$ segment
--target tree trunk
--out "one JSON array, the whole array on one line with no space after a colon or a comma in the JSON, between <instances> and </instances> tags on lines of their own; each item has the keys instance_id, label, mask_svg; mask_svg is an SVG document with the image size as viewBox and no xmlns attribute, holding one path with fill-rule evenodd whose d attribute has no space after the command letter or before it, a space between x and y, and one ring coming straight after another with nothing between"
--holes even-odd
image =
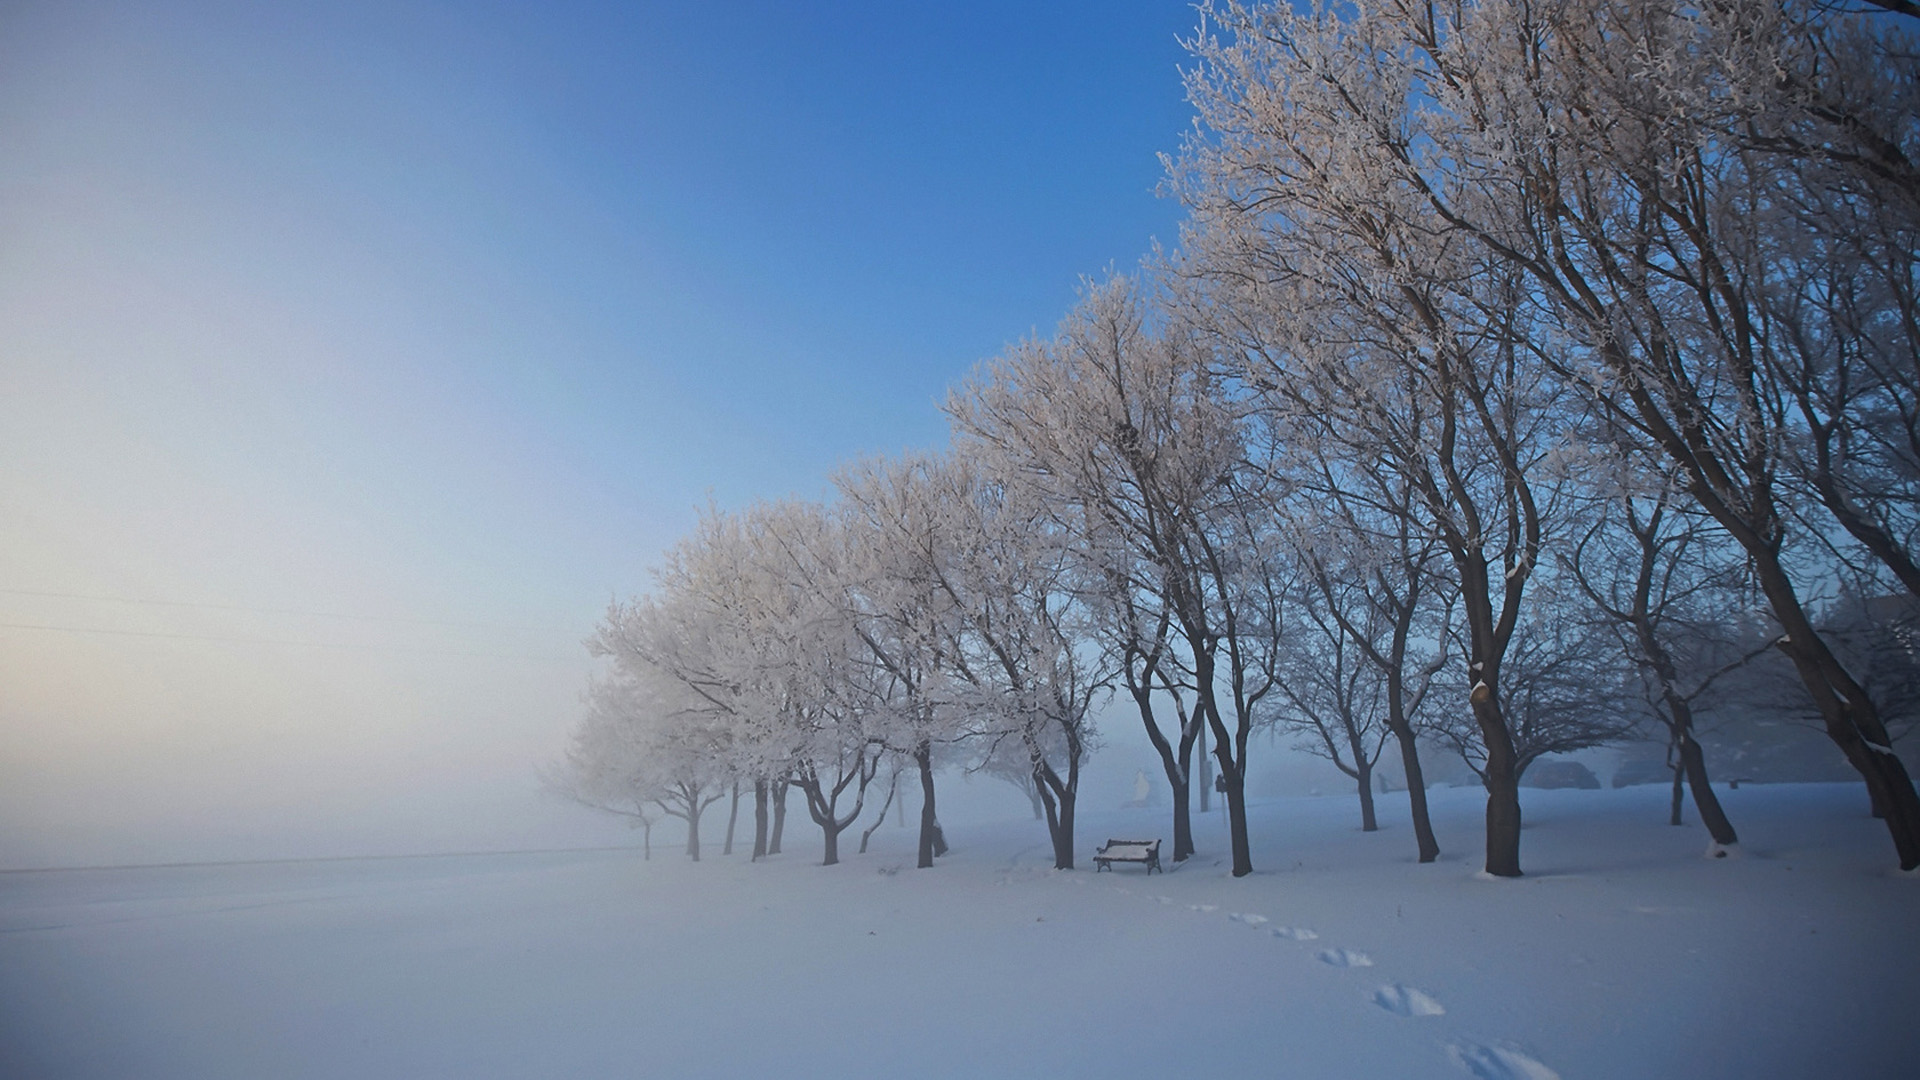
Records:
<instances>
[{"instance_id":1,"label":"tree trunk","mask_svg":"<svg viewBox=\"0 0 1920 1080\"><path fill-rule=\"evenodd\" d=\"M1036 765L1036 786L1040 791L1046 811L1047 826L1055 860L1054 869L1065 870L1074 869L1074 844L1075 792L1071 786L1050 784L1040 774L1040 767Z\"/></svg>"},{"instance_id":2,"label":"tree trunk","mask_svg":"<svg viewBox=\"0 0 1920 1080\"><path fill-rule=\"evenodd\" d=\"M730 856L733 851L740 797L740 784L736 781L732 784L730 809L723 847L723 856Z\"/></svg>"},{"instance_id":3,"label":"tree trunk","mask_svg":"<svg viewBox=\"0 0 1920 1080\"><path fill-rule=\"evenodd\" d=\"M1075 814L1074 800L1070 797L1061 797L1050 791L1043 791L1043 800L1046 806L1049 836L1055 859L1054 869L1066 870L1074 868L1075 858L1073 833Z\"/></svg>"},{"instance_id":4,"label":"tree trunk","mask_svg":"<svg viewBox=\"0 0 1920 1080\"><path fill-rule=\"evenodd\" d=\"M827 790L815 774L809 772L797 781L803 793L811 819L823 830L823 866L837 865L839 861L838 840L840 833L852 820L852 816L844 820L839 819L833 810L841 789L833 788L831 802Z\"/></svg>"},{"instance_id":5,"label":"tree trunk","mask_svg":"<svg viewBox=\"0 0 1920 1080\"><path fill-rule=\"evenodd\" d=\"M1191 856L1195 851L1191 818L1191 807L1190 786L1184 777L1177 779L1170 777L1169 781L1173 803L1173 861L1180 862Z\"/></svg>"},{"instance_id":6,"label":"tree trunk","mask_svg":"<svg viewBox=\"0 0 1920 1080\"><path fill-rule=\"evenodd\" d=\"M1634 359L1622 347L1608 349L1610 366L1627 377L1621 383L1643 419L1660 421L1654 433L1669 457L1689 470L1690 488L1700 505L1747 552L1760 588L1784 633L1777 646L1789 656L1821 715L1828 734L1863 777L1877 814L1884 816L1902 871L1920 867L1920 798L1903 764L1893 752L1883 723L1869 696L1815 631L1780 555L1781 524L1773 512L1771 476L1756 477L1753 492L1730 491L1725 476L1704 470L1690 433L1667 426L1663 406L1637 373ZM1708 457L1708 463L1720 469L1723 464Z\"/></svg>"},{"instance_id":7,"label":"tree trunk","mask_svg":"<svg viewBox=\"0 0 1920 1080\"><path fill-rule=\"evenodd\" d=\"M1673 754L1672 765L1674 772L1671 800L1670 825L1682 825L1683 780L1692 790L1702 821L1717 845L1736 844L1736 835L1708 781L1702 748L1692 736L1695 725L1690 698L1679 691L1678 668L1649 613L1655 550L1651 547L1652 526L1641 542L1646 549L1635 603L1634 624L1641 651L1663 688L1662 695Z\"/></svg>"},{"instance_id":8,"label":"tree trunk","mask_svg":"<svg viewBox=\"0 0 1920 1080\"><path fill-rule=\"evenodd\" d=\"M917 868L931 868L937 855L945 854L946 847L938 821L930 744L922 743L914 752L914 759L918 768L922 794L917 862Z\"/></svg>"},{"instance_id":9,"label":"tree trunk","mask_svg":"<svg viewBox=\"0 0 1920 1080\"><path fill-rule=\"evenodd\" d=\"M1129 667L1127 674L1129 692L1133 697L1151 743L1160 757L1173 799L1173 835L1172 858L1174 862L1184 861L1194 852L1188 796L1188 770L1194 738L1189 719L1184 709L1175 708L1180 727L1177 749L1162 732L1153 709L1151 675L1137 677ZM1034 809L1036 818L1041 816L1042 808L1036 796Z\"/></svg>"},{"instance_id":10,"label":"tree trunk","mask_svg":"<svg viewBox=\"0 0 1920 1080\"><path fill-rule=\"evenodd\" d=\"M687 820L688 824L686 851L692 861L699 862L701 857L699 825L704 807L697 797L697 788L695 795L689 799Z\"/></svg>"},{"instance_id":11,"label":"tree trunk","mask_svg":"<svg viewBox=\"0 0 1920 1080\"><path fill-rule=\"evenodd\" d=\"M881 807L874 823L862 832L859 849L860 855L868 852L871 835L885 823L887 812L893 806L898 786L898 771L893 774L887 796Z\"/></svg>"},{"instance_id":12,"label":"tree trunk","mask_svg":"<svg viewBox=\"0 0 1920 1080\"><path fill-rule=\"evenodd\" d=\"M1372 785L1373 766L1363 758L1356 763L1356 776L1361 806L1363 832L1372 832L1378 829Z\"/></svg>"},{"instance_id":13,"label":"tree trunk","mask_svg":"<svg viewBox=\"0 0 1920 1080\"><path fill-rule=\"evenodd\" d=\"M1685 784L1685 767L1677 761L1671 767L1672 778L1670 788L1670 810L1669 825L1675 827L1683 826L1683 807Z\"/></svg>"},{"instance_id":14,"label":"tree trunk","mask_svg":"<svg viewBox=\"0 0 1920 1080\"><path fill-rule=\"evenodd\" d=\"M1199 794L1199 809L1202 814L1210 812L1210 803L1213 790L1213 782L1207 745L1207 726L1203 721L1199 726L1199 731L1196 737L1197 760L1199 764L1200 774L1197 786Z\"/></svg>"},{"instance_id":15,"label":"tree trunk","mask_svg":"<svg viewBox=\"0 0 1920 1080\"><path fill-rule=\"evenodd\" d=\"M1058 814L1058 827L1054 836L1054 845L1056 860L1056 867L1060 869L1073 869L1075 864L1075 832L1076 798L1072 792L1061 797Z\"/></svg>"},{"instance_id":16,"label":"tree trunk","mask_svg":"<svg viewBox=\"0 0 1920 1080\"><path fill-rule=\"evenodd\" d=\"M768 782L764 779L757 779L754 786L755 802L755 834L753 852L751 857L754 862L768 855L769 801Z\"/></svg>"},{"instance_id":17,"label":"tree trunk","mask_svg":"<svg viewBox=\"0 0 1920 1080\"><path fill-rule=\"evenodd\" d=\"M1239 770L1223 760L1220 775L1226 778L1225 800L1229 821L1232 856L1232 876L1242 877L1252 873L1244 791L1244 779Z\"/></svg>"},{"instance_id":18,"label":"tree trunk","mask_svg":"<svg viewBox=\"0 0 1920 1080\"><path fill-rule=\"evenodd\" d=\"M1420 764L1416 740L1410 726L1403 720L1394 726L1394 733L1399 744L1408 793L1412 821L1418 847L1418 861L1423 864L1434 862L1440 852L1432 827L1428 808L1423 770Z\"/></svg>"},{"instance_id":19,"label":"tree trunk","mask_svg":"<svg viewBox=\"0 0 1920 1080\"><path fill-rule=\"evenodd\" d=\"M784 779L773 783L772 787L773 797L773 822L768 844L767 855L780 854L786 814L786 801L790 782Z\"/></svg>"},{"instance_id":20,"label":"tree trunk","mask_svg":"<svg viewBox=\"0 0 1920 1080\"><path fill-rule=\"evenodd\" d=\"M1196 654L1195 670L1196 682L1202 687L1195 708L1205 717L1203 726L1210 727L1213 738L1213 761L1222 777L1228 821L1233 877L1244 877L1252 872L1244 792L1244 741L1247 735L1247 725L1244 715L1239 722L1240 753L1236 755L1234 746L1230 744L1211 685L1214 675L1212 658L1204 653ZM1206 784L1203 788L1203 809L1206 797ZM1208 759L1203 755L1203 765Z\"/></svg>"},{"instance_id":21,"label":"tree trunk","mask_svg":"<svg viewBox=\"0 0 1920 1080\"><path fill-rule=\"evenodd\" d=\"M1521 809L1518 792L1518 776L1513 749L1506 735L1504 720L1496 724L1482 723L1483 734L1489 743L1484 782L1488 795L1486 814L1486 873L1500 877L1521 877L1519 854L1521 827ZM1488 706L1476 704L1476 712ZM1497 735L1489 733L1489 728L1495 728Z\"/></svg>"},{"instance_id":22,"label":"tree trunk","mask_svg":"<svg viewBox=\"0 0 1920 1080\"><path fill-rule=\"evenodd\" d=\"M1891 740L1869 696L1814 631L1777 556L1768 551L1768 557L1754 559L1757 575L1775 616L1786 631L1778 646L1789 656L1820 711L1828 734L1862 775L1877 813L1884 817L1902 870L1920 868L1920 798L1904 765L1891 749Z\"/></svg>"},{"instance_id":23,"label":"tree trunk","mask_svg":"<svg viewBox=\"0 0 1920 1080\"><path fill-rule=\"evenodd\" d=\"M644 845L643 852L643 861L650 861L651 853L651 837L652 821L643 821L643 828Z\"/></svg>"},{"instance_id":24,"label":"tree trunk","mask_svg":"<svg viewBox=\"0 0 1920 1080\"><path fill-rule=\"evenodd\" d=\"M1725 846L1738 843L1737 835L1720 802L1710 786L1702 749L1695 740L1683 736L1680 751L1681 762L1697 810L1714 843Z\"/></svg>"}]
</instances>

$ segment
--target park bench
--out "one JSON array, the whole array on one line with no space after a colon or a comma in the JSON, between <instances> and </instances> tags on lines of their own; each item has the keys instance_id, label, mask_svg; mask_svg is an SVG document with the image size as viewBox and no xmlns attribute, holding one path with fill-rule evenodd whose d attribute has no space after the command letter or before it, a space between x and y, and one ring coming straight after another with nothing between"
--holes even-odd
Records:
<instances>
[{"instance_id":1,"label":"park bench","mask_svg":"<svg viewBox=\"0 0 1920 1080\"><path fill-rule=\"evenodd\" d=\"M1154 839L1149 841L1109 839L1105 845L1093 854L1096 872L1112 869L1112 862L1128 862L1145 864L1149 875L1156 870L1164 872L1159 859L1160 839Z\"/></svg>"}]
</instances>

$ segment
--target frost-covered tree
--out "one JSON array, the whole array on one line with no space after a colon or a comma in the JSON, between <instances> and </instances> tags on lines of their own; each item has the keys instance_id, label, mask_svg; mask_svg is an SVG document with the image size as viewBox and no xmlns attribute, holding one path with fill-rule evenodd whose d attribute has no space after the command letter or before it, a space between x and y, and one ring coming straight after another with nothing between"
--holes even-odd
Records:
<instances>
[{"instance_id":1,"label":"frost-covered tree","mask_svg":"<svg viewBox=\"0 0 1920 1080\"><path fill-rule=\"evenodd\" d=\"M712 723L713 715L702 710L656 669L617 665L614 674L589 684L586 713L576 728L560 775L563 789L586 804L633 816L646 830L649 856L652 816L645 808L649 804L662 814L680 819L686 824L686 854L696 862L702 857L700 823L705 809L724 796L729 777L719 747L725 744L727 735Z\"/></svg>"},{"instance_id":2,"label":"frost-covered tree","mask_svg":"<svg viewBox=\"0 0 1920 1080\"><path fill-rule=\"evenodd\" d=\"M1296 521L1284 556L1302 568L1289 593L1287 631L1281 638L1276 692L1284 708L1280 726L1295 733L1295 748L1327 760L1356 783L1364 833L1377 831L1373 770L1394 730L1389 722L1389 672L1374 662L1368 647L1378 648L1391 633L1369 595L1346 584L1349 576L1360 577L1359 568L1334 564L1321 546L1336 533L1316 514Z\"/></svg>"},{"instance_id":3,"label":"frost-covered tree","mask_svg":"<svg viewBox=\"0 0 1920 1080\"><path fill-rule=\"evenodd\" d=\"M1782 632L1779 639L1837 744L1862 775L1905 868L1920 866L1920 802L1871 695L1816 627L1806 597L1819 578L1794 563L1799 512L1817 505L1891 573L1904 574L1909 459L1901 436L1912 335L1898 315L1910 288L1915 128L1910 36L1903 25L1863 29L1852 14L1798 2L1692 5L1660 0L1599 0L1547 5L1518 0L1384 1L1375 5L1210 9L1231 37L1198 42L1203 63L1190 82L1205 125L1188 156L1188 179L1238 175L1241 207L1295 223L1269 200L1308 190L1375 251L1385 278L1412 300L1433 277L1430 257L1444 252L1449 278L1547 368L1683 477L1689 498L1740 546ZM1226 212L1231 199L1207 204L1202 219ZM1819 504L1798 499L1802 484L1817 491Z\"/></svg>"},{"instance_id":4,"label":"frost-covered tree","mask_svg":"<svg viewBox=\"0 0 1920 1080\"><path fill-rule=\"evenodd\" d=\"M643 830L643 859L650 860L652 828L663 815L655 800L664 788L657 766L659 762L642 753L638 717L631 708L615 708L609 698L616 692L598 683L591 683L585 697L590 707L572 731L565 756L553 766L542 770L542 782L549 791L583 806L627 820L631 827Z\"/></svg>"},{"instance_id":5,"label":"frost-covered tree","mask_svg":"<svg viewBox=\"0 0 1920 1080\"><path fill-rule=\"evenodd\" d=\"M1311 605L1338 626L1359 659L1369 666L1380 696L1384 723L1397 742L1420 863L1433 862L1440 854L1428 811L1420 745L1429 693L1454 659L1450 627L1454 599L1442 567L1445 557L1437 541L1421 528L1411 486L1387 462L1325 453L1320 445L1304 445L1286 459L1286 477L1295 495L1290 501L1291 533Z\"/></svg>"},{"instance_id":6,"label":"frost-covered tree","mask_svg":"<svg viewBox=\"0 0 1920 1080\"><path fill-rule=\"evenodd\" d=\"M925 869L948 848L937 814L934 756L936 746L954 741L965 733L964 717L957 702L947 650L956 638L952 594L941 584L952 528L941 490L929 479L937 466L927 458L910 456L887 460L869 460L846 468L837 479L851 554L846 596L864 658L885 676L892 699L883 725L876 729L883 744L915 762L922 794L917 865Z\"/></svg>"},{"instance_id":7,"label":"frost-covered tree","mask_svg":"<svg viewBox=\"0 0 1920 1080\"><path fill-rule=\"evenodd\" d=\"M893 709L894 681L891 674L866 661L853 613L845 599L851 559L845 524L821 504L791 502L756 504L740 516L743 557L731 570L738 585L742 633L753 643L755 702L783 747L789 781L804 794L810 818L822 829L824 865L837 864L839 835L860 817L869 785L879 770L887 748L877 728Z\"/></svg>"},{"instance_id":8,"label":"frost-covered tree","mask_svg":"<svg viewBox=\"0 0 1920 1080\"><path fill-rule=\"evenodd\" d=\"M1243 420L1197 339L1172 324L1133 280L1118 278L1091 286L1051 339L1028 341L986 366L949 398L948 409L965 447L996 462L1011 481L1060 510L1061 527L1074 541L1083 591L1164 768L1172 791L1176 860L1193 850L1187 811L1191 754L1202 724L1210 728L1228 804L1234 874L1252 871L1243 797L1247 749L1263 698L1272 690L1276 618L1258 609L1276 596L1268 577L1285 569L1262 560L1249 548L1272 521L1261 502L1261 472L1248 466ZM1170 733L1161 726L1169 706L1178 725Z\"/></svg>"},{"instance_id":9,"label":"frost-covered tree","mask_svg":"<svg viewBox=\"0 0 1920 1080\"><path fill-rule=\"evenodd\" d=\"M1739 613L1748 597L1743 563L1730 555L1728 542L1696 514L1686 513L1685 498L1671 483L1651 488L1637 486L1635 476L1600 459L1594 465L1589 523L1559 556L1567 574L1603 619L1623 654L1632 660L1647 707L1665 738L1674 777L1670 822L1680 825L1680 793L1684 782L1714 843L1723 848L1737 843L1737 835L1711 786L1696 715L1698 702L1720 677L1746 660L1733 647Z\"/></svg>"},{"instance_id":10,"label":"frost-covered tree","mask_svg":"<svg viewBox=\"0 0 1920 1080\"><path fill-rule=\"evenodd\" d=\"M793 741L766 703L779 689L764 641L756 637L747 623L749 577L738 572L748 555L747 537L738 516L711 511L702 516L694 532L672 548L655 574L655 589L650 596L612 603L602 623L588 643L590 650L611 660L616 668L679 687L689 709L701 715L706 726L725 737L716 739L708 752L729 777L753 781L756 794L755 859L769 852L766 798L771 780L787 777Z\"/></svg>"},{"instance_id":11,"label":"frost-covered tree","mask_svg":"<svg viewBox=\"0 0 1920 1080\"><path fill-rule=\"evenodd\" d=\"M1234 7L1213 13L1231 32L1227 40L1205 35L1192 44L1199 64L1187 81L1200 121L1172 170L1172 185L1191 207L1182 253L1172 262L1197 324L1207 327L1258 390L1275 443L1312 443L1350 463L1384 463L1408 486L1419 532L1446 553L1466 683L1463 696L1481 747L1487 792L1487 870L1502 877L1520 874L1518 777L1525 763L1508 702L1521 688L1503 679L1503 663L1527 612L1526 593L1555 518L1561 480L1547 466L1567 426L1564 385L1538 357L1555 343L1539 338L1516 272L1466 246L1452 244L1394 154L1421 89L1381 53L1404 36L1399 25L1369 8L1352 15Z\"/></svg>"},{"instance_id":12,"label":"frost-covered tree","mask_svg":"<svg viewBox=\"0 0 1920 1080\"><path fill-rule=\"evenodd\" d=\"M937 582L951 617L942 656L954 679L954 702L969 715L969 737L991 744L1011 742L1024 750L1044 809L1057 869L1072 869L1075 861L1074 827L1081 765L1097 742L1092 713L1097 700L1111 689L1113 665L1089 626L1087 604L1076 588L1077 557L1071 552L1071 534L1045 499L1010 479L995 460L961 447L948 457L927 463L925 475L935 498L943 507Z\"/></svg>"}]
</instances>

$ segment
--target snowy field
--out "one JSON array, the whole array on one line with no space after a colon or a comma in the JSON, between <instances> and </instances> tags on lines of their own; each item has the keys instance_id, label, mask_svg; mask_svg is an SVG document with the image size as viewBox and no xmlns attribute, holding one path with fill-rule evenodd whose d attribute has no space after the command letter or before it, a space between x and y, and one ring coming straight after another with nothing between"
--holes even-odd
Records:
<instances>
[{"instance_id":1,"label":"snowy field","mask_svg":"<svg viewBox=\"0 0 1920 1080\"><path fill-rule=\"evenodd\" d=\"M1443 861L1418 867L1397 796L1383 800L1383 832L1360 834L1350 796L1256 802L1256 875L1236 882L1214 855L1226 845L1217 813L1202 825L1202 856L1168 874L1052 872L1041 825L1023 819L949 825L956 851L930 872L912 868L912 829L885 825L870 854L820 868L817 830L795 821L788 853L760 867L715 855L694 866L672 851L501 855L0 874L0 1075L11 1078L596 1077L1887 1077L1920 1075L1920 878L1894 873L1889 843L1854 785L1746 786L1723 795L1747 848L1737 859L1707 861L1701 829L1664 826L1664 788L1526 793L1526 879L1477 878L1478 791L1435 791ZM1161 811L1085 809L1083 851L1108 835L1166 835Z\"/></svg>"}]
</instances>

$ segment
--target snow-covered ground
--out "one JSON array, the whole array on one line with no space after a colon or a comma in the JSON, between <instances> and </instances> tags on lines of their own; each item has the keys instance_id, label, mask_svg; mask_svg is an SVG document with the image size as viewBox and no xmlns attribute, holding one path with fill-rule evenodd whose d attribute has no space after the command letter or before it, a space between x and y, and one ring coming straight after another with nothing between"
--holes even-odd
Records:
<instances>
[{"instance_id":1,"label":"snow-covered ground","mask_svg":"<svg viewBox=\"0 0 1920 1080\"><path fill-rule=\"evenodd\" d=\"M1920 878L1894 873L1890 845L1851 785L1746 786L1723 794L1746 847L1735 859L1705 860L1702 830L1664 826L1664 789L1526 792L1525 879L1477 878L1478 791L1435 791L1443 861L1415 865L1400 795L1385 798L1383 832L1360 834L1351 797L1276 799L1254 806L1257 874L1237 881L1226 874L1218 815L1204 822L1201 857L1167 874L1052 872L1041 826L1025 819L949 824L956 851L930 872L912 868L912 829L883 826L872 853L820 868L816 830L794 821L788 853L761 866L714 855L695 866L669 850L475 856L0 874L0 1076L13 1077L1206 1077L1885 1077L1920 1075ZM1167 835L1162 810L1085 810L1083 849L1108 836Z\"/></svg>"}]
</instances>

